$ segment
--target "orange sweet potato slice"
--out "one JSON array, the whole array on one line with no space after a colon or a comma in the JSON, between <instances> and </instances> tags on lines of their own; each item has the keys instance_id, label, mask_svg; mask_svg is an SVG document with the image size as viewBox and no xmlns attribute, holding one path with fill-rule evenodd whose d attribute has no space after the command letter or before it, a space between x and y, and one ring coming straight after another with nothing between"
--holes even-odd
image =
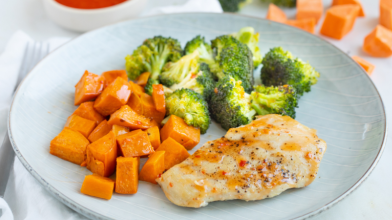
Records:
<instances>
[{"instance_id":1,"label":"orange sweet potato slice","mask_svg":"<svg viewBox=\"0 0 392 220\"><path fill-rule=\"evenodd\" d=\"M345 5L349 4L358 5L360 8L358 15L358 16L363 17L365 16L365 14L361 3L360 0L333 0L332 5L332 6L339 5Z\"/></svg>"},{"instance_id":2,"label":"orange sweet potato slice","mask_svg":"<svg viewBox=\"0 0 392 220\"><path fill-rule=\"evenodd\" d=\"M176 141L170 137L161 143L160 147L155 151L157 152L161 151L165 151L164 160L165 169L169 169L175 165L180 163L189 157L190 155L184 146L183 146Z\"/></svg>"},{"instance_id":3,"label":"orange sweet potato slice","mask_svg":"<svg viewBox=\"0 0 392 220\"><path fill-rule=\"evenodd\" d=\"M130 132L129 128L124 126L117 125L113 125L112 127L112 131L113 131L116 137L127 133Z\"/></svg>"},{"instance_id":4,"label":"orange sweet potato slice","mask_svg":"<svg viewBox=\"0 0 392 220\"><path fill-rule=\"evenodd\" d=\"M155 180L155 179L159 178L165 169L165 165L164 160L165 151L157 151L150 155L147 161L141 170L139 177L140 180L148 182L155 184L157 184Z\"/></svg>"},{"instance_id":5,"label":"orange sweet potato slice","mask_svg":"<svg viewBox=\"0 0 392 220\"><path fill-rule=\"evenodd\" d=\"M87 146L89 145L89 141L80 133L74 130L68 128L64 128L60 133L60 134L53 139L50 144L50 154L58 157L78 165L82 164L85 159L86 151Z\"/></svg>"},{"instance_id":6,"label":"orange sweet potato slice","mask_svg":"<svg viewBox=\"0 0 392 220\"><path fill-rule=\"evenodd\" d=\"M308 18L310 19L293 20L287 20L286 23L287 24L298 28L309 32L313 34L315 33L315 29L316 23L314 18Z\"/></svg>"},{"instance_id":7,"label":"orange sweet potato slice","mask_svg":"<svg viewBox=\"0 0 392 220\"><path fill-rule=\"evenodd\" d=\"M129 81L130 86L131 84L132 92L134 93L140 97L145 93L145 91L144 87L142 87L131 81Z\"/></svg>"},{"instance_id":8,"label":"orange sweet potato slice","mask_svg":"<svg viewBox=\"0 0 392 220\"><path fill-rule=\"evenodd\" d=\"M146 132L150 141L150 142L154 149L155 150L159 147L161 142L160 139L160 135L159 128L157 125L146 130Z\"/></svg>"},{"instance_id":9,"label":"orange sweet potato slice","mask_svg":"<svg viewBox=\"0 0 392 220\"><path fill-rule=\"evenodd\" d=\"M124 105L118 110L110 116L110 118L108 122L109 125L119 125L123 126L128 127L131 129L147 129L151 127L158 126L157 122L142 115L138 114L131 108L127 105Z\"/></svg>"},{"instance_id":10,"label":"orange sweet potato slice","mask_svg":"<svg viewBox=\"0 0 392 220\"><path fill-rule=\"evenodd\" d=\"M380 25L376 25L378 26L366 37L364 41L363 50L372 56L377 57L390 57L392 54L392 31Z\"/></svg>"},{"instance_id":11,"label":"orange sweet potato slice","mask_svg":"<svg viewBox=\"0 0 392 220\"><path fill-rule=\"evenodd\" d=\"M177 141L177 142L181 144L188 150L190 150L197 145L200 141L200 129L192 126L187 125L183 119L177 116L173 115L171 115L169 119L166 124L165 124L161 130L161 141L163 141L169 138L170 137Z\"/></svg>"},{"instance_id":12,"label":"orange sweet potato slice","mask_svg":"<svg viewBox=\"0 0 392 220\"><path fill-rule=\"evenodd\" d=\"M150 74L149 72L145 72L141 74L135 81L136 84L143 87L146 85L149 78Z\"/></svg>"},{"instance_id":13,"label":"orange sweet potato slice","mask_svg":"<svg viewBox=\"0 0 392 220\"><path fill-rule=\"evenodd\" d=\"M139 164L138 160L140 160L136 157L117 157L116 182L115 193L126 194L134 194L137 192L138 188L138 174Z\"/></svg>"},{"instance_id":14,"label":"orange sweet potato slice","mask_svg":"<svg viewBox=\"0 0 392 220\"><path fill-rule=\"evenodd\" d=\"M347 34L350 32L353 27L359 11L359 6L355 5L340 5L332 7L327 11L325 19L320 32L323 35L340 40Z\"/></svg>"},{"instance_id":15,"label":"orange sweet potato slice","mask_svg":"<svg viewBox=\"0 0 392 220\"><path fill-rule=\"evenodd\" d=\"M130 107L138 114L143 115L146 117L155 120L159 125L165 116L165 112L161 112L156 109L152 98L150 95L143 93L140 97L136 94L132 94L127 104Z\"/></svg>"},{"instance_id":16,"label":"orange sweet potato slice","mask_svg":"<svg viewBox=\"0 0 392 220\"><path fill-rule=\"evenodd\" d=\"M102 76L99 76L95 74L91 73L86 70L79 82L75 85L75 98L74 103L75 105L79 105L84 102L92 100L98 97L101 93L103 91L105 80Z\"/></svg>"},{"instance_id":17,"label":"orange sweet potato slice","mask_svg":"<svg viewBox=\"0 0 392 220\"><path fill-rule=\"evenodd\" d=\"M80 117L94 121L95 121L96 125L97 125L103 121L104 119L104 117L97 112L94 108L94 106L93 108L94 102L90 101L89 102L85 102L80 105L74 112L73 114L80 116Z\"/></svg>"},{"instance_id":18,"label":"orange sweet potato slice","mask_svg":"<svg viewBox=\"0 0 392 220\"><path fill-rule=\"evenodd\" d=\"M352 56L353 59L369 74L367 75L371 75L375 68L375 66L367 61L357 56Z\"/></svg>"},{"instance_id":19,"label":"orange sweet potato slice","mask_svg":"<svg viewBox=\"0 0 392 220\"><path fill-rule=\"evenodd\" d=\"M269 6L267 14L266 19L282 23L285 23L287 21L287 17L285 13L280 8L275 5L271 3Z\"/></svg>"},{"instance_id":20,"label":"orange sweet potato slice","mask_svg":"<svg viewBox=\"0 0 392 220\"><path fill-rule=\"evenodd\" d=\"M94 129L96 126L96 125L95 121L94 121L80 117L80 116L74 114L70 116L69 116L66 122L65 127L72 129L79 132L87 138Z\"/></svg>"},{"instance_id":21,"label":"orange sweet potato slice","mask_svg":"<svg viewBox=\"0 0 392 220\"><path fill-rule=\"evenodd\" d=\"M113 82L115 81L115 79L119 77L125 79L123 80L128 81L128 77L126 71L124 70L110 70L112 71L107 71L103 73L102 74L102 75L105 79L105 84L104 86L105 88Z\"/></svg>"},{"instance_id":22,"label":"orange sweet potato slice","mask_svg":"<svg viewBox=\"0 0 392 220\"><path fill-rule=\"evenodd\" d=\"M94 142L99 139L106 135L112 130L112 126L108 125L107 120L104 120L94 129L88 137L88 138L90 142Z\"/></svg>"},{"instance_id":23,"label":"orange sweet potato slice","mask_svg":"<svg viewBox=\"0 0 392 220\"><path fill-rule=\"evenodd\" d=\"M82 185L81 190L82 193L87 195L96 197L109 200L111 199L113 193L115 181L109 178L98 176L100 175L93 174L91 175L85 176L85 178Z\"/></svg>"},{"instance_id":24,"label":"orange sweet potato slice","mask_svg":"<svg viewBox=\"0 0 392 220\"><path fill-rule=\"evenodd\" d=\"M322 0L297 0L296 4L297 8L297 12L296 19L299 20L303 19L314 18L316 21L317 24L318 22L321 17L323 13L323 4Z\"/></svg>"},{"instance_id":25,"label":"orange sweet potato slice","mask_svg":"<svg viewBox=\"0 0 392 220\"><path fill-rule=\"evenodd\" d=\"M392 0L381 0L380 3L380 9L379 24L390 30L392 30Z\"/></svg>"},{"instance_id":26,"label":"orange sweet potato slice","mask_svg":"<svg viewBox=\"0 0 392 220\"><path fill-rule=\"evenodd\" d=\"M164 115L166 112L165 101L165 97L163 85L161 84L156 84L158 85L153 85L153 91L152 96L156 110L163 113Z\"/></svg>"},{"instance_id":27,"label":"orange sweet potato slice","mask_svg":"<svg viewBox=\"0 0 392 220\"><path fill-rule=\"evenodd\" d=\"M148 155L154 152L154 149L151 144L148 137L147 133L139 129L119 136L116 138L117 142L120 147L122 154L125 157L138 157Z\"/></svg>"}]
</instances>

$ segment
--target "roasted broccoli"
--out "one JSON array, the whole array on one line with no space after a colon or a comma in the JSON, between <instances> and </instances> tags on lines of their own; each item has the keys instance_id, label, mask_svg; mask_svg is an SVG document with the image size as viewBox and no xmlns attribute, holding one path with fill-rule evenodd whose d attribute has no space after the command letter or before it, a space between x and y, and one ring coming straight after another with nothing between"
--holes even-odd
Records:
<instances>
[{"instance_id":1,"label":"roasted broccoli","mask_svg":"<svg viewBox=\"0 0 392 220\"><path fill-rule=\"evenodd\" d=\"M254 110L256 110L258 116L259 115L276 114L287 115L295 119L295 109L297 106L297 96L295 90L292 86L287 85L275 87L274 86L268 87L262 86L264 85L255 86L255 91L252 92L251 97L251 105Z\"/></svg>"},{"instance_id":2,"label":"roasted broccoli","mask_svg":"<svg viewBox=\"0 0 392 220\"><path fill-rule=\"evenodd\" d=\"M199 35L187 42L187 43L184 50L185 54L192 54L196 49L199 53L199 62L202 62L208 64L211 72L218 72L220 71L219 67L214 58L214 55L210 45L206 42L205 41L204 37L202 37Z\"/></svg>"},{"instance_id":3,"label":"roasted broccoli","mask_svg":"<svg viewBox=\"0 0 392 220\"><path fill-rule=\"evenodd\" d=\"M293 58L292 54L288 51L284 51L281 47L276 47L271 49L264 57L262 62L263 66L261 70L261 80L263 85L270 86L292 85L295 89L298 95L302 96L304 92L310 92L311 86L317 83L318 78L320 75L310 64L306 63L301 60L297 58Z\"/></svg>"},{"instance_id":4,"label":"roasted broccoli","mask_svg":"<svg viewBox=\"0 0 392 220\"><path fill-rule=\"evenodd\" d=\"M251 93L254 80L253 79L253 56L251 51L247 45L241 42L234 37L227 35L222 35L211 41L214 54L216 54L215 59L219 66L220 71L212 72L216 78L221 79L227 75L232 76L236 80L242 80L242 86L247 93Z\"/></svg>"},{"instance_id":5,"label":"roasted broccoli","mask_svg":"<svg viewBox=\"0 0 392 220\"><path fill-rule=\"evenodd\" d=\"M126 62L125 66L128 74L128 77L132 80L136 79L141 73L146 72L151 72L150 78L157 80L162 69L165 64L170 61L174 62L181 58L183 51L179 42L175 39L168 37L156 36L151 38L145 40L141 46L134 50L132 55L129 55L125 58Z\"/></svg>"},{"instance_id":6,"label":"roasted broccoli","mask_svg":"<svg viewBox=\"0 0 392 220\"><path fill-rule=\"evenodd\" d=\"M252 0L219 0L220 3L223 10L223 11L228 12L238 12L243 6L252 2Z\"/></svg>"},{"instance_id":7,"label":"roasted broccoli","mask_svg":"<svg viewBox=\"0 0 392 220\"><path fill-rule=\"evenodd\" d=\"M153 91L153 85L158 84L160 84L159 81L151 78L149 78L146 85L145 84L144 90L145 88L145 93L150 94L148 95L152 95Z\"/></svg>"},{"instance_id":8,"label":"roasted broccoli","mask_svg":"<svg viewBox=\"0 0 392 220\"><path fill-rule=\"evenodd\" d=\"M263 2L268 3L272 3L278 6L285 7L295 7L296 5L296 0L260 0Z\"/></svg>"},{"instance_id":9,"label":"roasted broccoli","mask_svg":"<svg viewBox=\"0 0 392 220\"><path fill-rule=\"evenodd\" d=\"M240 30L240 31L231 35L233 36L241 42L246 44L252 52L253 56L253 62L254 68L256 68L261 64L262 60L262 58L258 44L259 42L259 33L255 33L255 31L253 27L245 27L241 29Z\"/></svg>"},{"instance_id":10,"label":"roasted broccoli","mask_svg":"<svg viewBox=\"0 0 392 220\"><path fill-rule=\"evenodd\" d=\"M218 81L215 89L212 95L209 103L209 107L212 118L216 120L226 130L250 123L253 119L256 111L251 108L251 104L250 95L245 93L244 89L241 85L241 81L236 81L233 77L227 76Z\"/></svg>"},{"instance_id":11,"label":"roasted broccoli","mask_svg":"<svg viewBox=\"0 0 392 220\"><path fill-rule=\"evenodd\" d=\"M205 133L209 127L211 121L208 109L208 105L207 103L200 94L190 89L179 89L170 94L166 95L166 115L175 115L184 119L185 122L189 125L200 128L201 135Z\"/></svg>"}]
</instances>

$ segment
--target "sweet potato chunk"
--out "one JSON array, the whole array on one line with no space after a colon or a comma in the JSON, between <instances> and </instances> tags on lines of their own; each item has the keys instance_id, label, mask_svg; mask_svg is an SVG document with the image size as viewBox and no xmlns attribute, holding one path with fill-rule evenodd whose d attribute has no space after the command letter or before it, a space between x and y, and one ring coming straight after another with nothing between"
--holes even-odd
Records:
<instances>
[{"instance_id":1,"label":"sweet potato chunk","mask_svg":"<svg viewBox=\"0 0 392 220\"><path fill-rule=\"evenodd\" d=\"M74 103L75 105L79 105L84 102L92 100L98 97L101 93L104 87L105 79L101 76L91 73L86 70L84 74L80 80L75 86L75 98Z\"/></svg>"},{"instance_id":2,"label":"sweet potato chunk","mask_svg":"<svg viewBox=\"0 0 392 220\"><path fill-rule=\"evenodd\" d=\"M363 50L369 54L374 57L388 57L392 55L392 31L380 25L376 25L378 26L367 36L366 37L364 41Z\"/></svg>"},{"instance_id":3,"label":"sweet potato chunk","mask_svg":"<svg viewBox=\"0 0 392 220\"><path fill-rule=\"evenodd\" d=\"M131 84L132 92L134 93L140 97L141 97L141 95L145 93L145 91L144 87L142 87L131 81L129 81L130 86Z\"/></svg>"},{"instance_id":4,"label":"sweet potato chunk","mask_svg":"<svg viewBox=\"0 0 392 220\"><path fill-rule=\"evenodd\" d=\"M355 5L337 5L339 6L334 6L329 9L328 10L320 32L323 35L340 40L347 34L350 32L353 27L359 11L359 6Z\"/></svg>"},{"instance_id":5,"label":"sweet potato chunk","mask_svg":"<svg viewBox=\"0 0 392 220\"><path fill-rule=\"evenodd\" d=\"M159 147L161 142L160 139L160 135L159 128L157 125L146 130L147 134L149 138L150 142L154 149L155 150Z\"/></svg>"},{"instance_id":6,"label":"sweet potato chunk","mask_svg":"<svg viewBox=\"0 0 392 220\"><path fill-rule=\"evenodd\" d=\"M379 24L390 30L392 30L392 0L381 0L380 3L380 9Z\"/></svg>"},{"instance_id":7,"label":"sweet potato chunk","mask_svg":"<svg viewBox=\"0 0 392 220\"><path fill-rule=\"evenodd\" d=\"M112 131L113 131L116 137L127 133L130 131L128 127L117 125L113 125L112 127Z\"/></svg>"},{"instance_id":8,"label":"sweet potato chunk","mask_svg":"<svg viewBox=\"0 0 392 220\"><path fill-rule=\"evenodd\" d=\"M77 115L72 114L74 115L69 116L66 122L65 127L67 127L74 130L79 132L87 138L94 129L96 127L96 123L94 121L83 118Z\"/></svg>"},{"instance_id":9,"label":"sweet potato chunk","mask_svg":"<svg viewBox=\"0 0 392 220\"><path fill-rule=\"evenodd\" d=\"M317 24L323 13L323 4L322 0L297 0L296 4L297 8L297 12L296 19L299 20L303 19L314 18Z\"/></svg>"},{"instance_id":10,"label":"sweet potato chunk","mask_svg":"<svg viewBox=\"0 0 392 220\"><path fill-rule=\"evenodd\" d=\"M110 116L110 118L108 122L109 125L119 125L123 126L128 127L131 129L147 129L154 126L158 126L157 122L142 115L138 114L132 109L127 105L124 105L118 110Z\"/></svg>"},{"instance_id":11,"label":"sweet potato chunk","mask_svg":"<svg viewBox=\"0 0 392 220\"><path fill-rule=\"evenodd\" d=\"M137 192L138 188L138 173L139 165L138 158L136 157L118 157L117 160L116 182L115 192L122 194L134 194Z\"/></svg>"},{"instance_id":12,"label":"sweet potato chunk","mask_svg":"<svg viewBox=\"0 0 392 220\"><path fill-rule=\"evenodd\" d=\"M164 160L165 169L169 169L175 165L180 163L189 157L190 155L184 146L183 146L176 141L170 137L163 141L162 143L158 149L157 148L156 152L163 151L165 151Z\"/></svg>"},{"instance_id":13,"label":"sweet potato chunk","mask_svg":"<svg viewBox=\"0 0 392 220\"><path fill-rule=\"evenodd\" d=\"M159 125L165 116L165 112L161 112L156 109L155 106L153 99L150 95L143 93L140 97L135 94L131 95L131 96L127 104L130 107L137 113L146 117L155 120Z\"/></svg>"},{"instance_id":14,"label":"sweet potato chunk","mask_svg":"<svg viewBox=\"0 0 392 220\"><path fill-rule=\"evenodd\" d=\"M90 142L94 142L99 139L106 135L112 130L112 126L108 125L107 120L104 120L94 129L88 137L88 138Z\"/></svg>"},{"instance_id":15,"label":"sweet potato chunk","mask_svg":"<svg viewBox=\"0 0 392 220\"><path fill-rule=\"evenodd\" d=\"M353 59L369 74L367 75L371 75L375 68L375 66L369 62L357 56L352 56L352 60Z\"/></svg>"},{"instance_id":16,"label":"sweet potato chunk","mask_svg":"<svg viewBox=\"0 0 392 220\"><path fill-rule=\"evenodd\" d=\"M271 3L269 6L267 14L266 19L282 23L285 23L287 21L287 17L284 11L283 11L278 7L275 5Z\"/></svg>"},{"instance_id":17,"label":"sweet potato chunk","mask_svg":"<svg viewBox=\"0 0 392 220\"><path fill-rule=\"evenodd\" d=\"M171 115L168 121L163 127L161 130L161 141L163 141L169 138L170 137L177 141L177 142L181 144L188 150L190 150L197 145L200 141L200 129L192 126L187 125L183 119L177 116L173 115Z\"/></svg>"},{"instance_id":18,"label":"sweet potato chunk","mask_svg":"<svg viewBox=\"0 0 392 220\"><path fill-rule=\"evenodd\" d=\"M117 77L115 81L110 84L94 102L94 107L101 115L106 116L112 114L122 106L126 104L131 94L131 87L127 81L122 78Z\"/></svg>"},{"instance_id":19,"label":"sweet potato chunk","mask_svg":"<svg viewBox=\"0 0 392 220\"><path fill-rule=\"evenodd\" d=\"M316 23L314 18L309 18L311 19L292 20L287 20L286 23L287 24L298 28L309 32L313 34L315 33L315 29Z\"/></svg>"},{"instance_id":20,"label":"sweet potato chunk","mask_svg":"<svg viewBox=\"0 0 392 220\"><path fill-rule=\"evenodd\" d=\"M139 129L119 136L116 138L121 150L124 157L138 157L148 155L154 152L154 149L151 144L148 137L147 133Z\"/></svg>"},{"instance_id":21,"label":"sweet potato chunk","mask_svg":"<svg viewBox=\"0 0 392 220\"><path fill-rule=\"evenodd\" d=\"M112 131L106 135L98 140L94 142L87 147L87 168L92 172L97 174L101 176L108 177L114 172L117 155L117 150L116 139Z\"/></svg>"},{"instance_id":22,"label":"sweet potato chunk","mask_svg":"<svg viewBox=\"0 0 392 220\"><path fill-rule=\"evenodd\" d=\"M50 144L50 154L79 165L85 160L86 150L87 146L89 145L89 141L80 133L74 130L68 128L64 128L60 133L60 134L53 139Z\"/></svg>"},{"instance_id":23,"label":"sweet potato chunk","mask_svg":"<svg viewBox=\"0 0 392 220\"><path fill-rule=\"evenodd\" d=\"M149 72L145 72L141 74L135 81L136 84L143 87L146 85L149 78L150 74Z\"/></svg>"},{"instance_id":24,"label":"sweet potato chunk","mask_svg":"<svg viewBox=\"0 0 392 220\"><path fill-rule=\"evenodd\" d=\"M94 102L90 101L91 102L85 102L80 105L74 112L73 114L76 115L80 116L80 117L94 121L95 121L96 125L97 125L103 121L104 119L104 117L97 112L94 108Z\"/></svg>"},{"instance_id":25,"label":"sweet potato chunk","mask_svg":"<svg viewBox=\"0 0 392 220\"><path fill-rule=\"evenodd\" d=\"M157 184L155 180L157 178L162 174L165 169L164 157L165 151L157 151L150 155L148 160L147 161L144 165L140 173L139 178L140 180L148 182L155 184Z\"/></svg>"},{"instance_id":26,"label":"sweet potato chunk","mask_svg":"<svg viewBox=\"0 0 392 220\"><path fill-rule=\"evenodd\" d=\"M112 71L107 71L103 73L102 74L102 75L105 79L105 88L111 84L113 82L119 77L125 79L123 80L128 81L128 77L126 71L124 70L110 70Z\"/></svg>"},{"instance_id":27,"label":"sweet potato chunk","mask_svg":"<svg viewBox=\"0 0 392 220\"><path fill-rule=\"evenodd\" d=\"M358 16L363 17L365 16L365 14L361 3L360 0L333 0L332 6L339 5L344 5L351 4L358 5L360 8L358 15Z\"/></svg>"},{"instance_id":28,"label":"sweet potato chunk","mask_svg":"<svg viewBox=\"0 0 392 220\"><path fill-rule=\"evenodd\" d=\"M81 193L92 196L109 200L111 199L113 193L115 181L109 178L98 176L100 175L93 174L91 175L85 176L81 189Z\"/></svg>"},{"instance_id":29,"label":"sweet potato chunk","mask_svg":"<svg viewBox=\"0 0 392 220\"><path fill-rule=\"evenodd\" d=\"M166 113L165 97L163 85L161 84L157 84L159 85L153 85L153 93L152 95L155 107L157 111L164 113Z\"/></svg>"}]
</instances>

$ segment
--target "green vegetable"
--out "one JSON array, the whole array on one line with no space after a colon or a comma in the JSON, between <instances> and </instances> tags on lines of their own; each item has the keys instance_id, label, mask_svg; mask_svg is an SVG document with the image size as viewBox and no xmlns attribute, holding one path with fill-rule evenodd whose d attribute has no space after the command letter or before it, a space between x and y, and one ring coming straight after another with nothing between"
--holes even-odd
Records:
<instances>
[{"instance_id":1,"label":"green vegetable","mask_svg":"<svg viewBox=\"0 0 392 220\"><path fill-rule=\"evenodd\" d=\"M253 27L245 27L239 30L239 32L232 34L233 36L241 42L245 44L249 47L252 52L253 56L253 64L254 68L256 68L261 64L262 60L262 58L258 44L259 42L259 33L255 33L255 31Z\"/></svg>"},{"instance_id":2,"label":"green vegetable","mask_svg":"<svg viewBox=\"0 0 392 220\"><path fill-rule=\"evenodd\" d=\"M251 3L253 1L251 0L219 0L220 3L223 10L223 11L228 12L238 12L241 8L247 4Z\"/></svg>"},{"instance_id":3,"label":"green vegetable","mask_svg":"<svg viewBox=\"0 0 392 220\"><path fill-rule=\"evenodd\" d=\"M187 43L184 50L186 55L187 54L193 54L196 49L199 53L199 62L208 64L211 72L218 72L220 71L219 67L214 58L214 55L211 46L207 43L206 43L204 38L199 35L198 36L187 42Z\"/></svg>"},{"instance_id":4,"label":"green vegetable","mask_svg":"<svg viewBox=\"0 0 392 220\"><path fill-rule=\"evenodd\" d=\"M200 94L190 89L179 89L170 94L167 95L165 100L166 104L166 115L175 115L182 118L189 125L200 128L201 134L205 134L211 122L207 103Z\"/></svg>"},{"instance_id":5,"label":"green vegetable","mask_svg":"<svg viewBox=\"0 0 392 220\"><path fill-rule=\"evenodd\" d=\"M159 81L151 78L149 78L144 88L145 89L145 93L148 93L146 94L152 95L153 91L153 85L158 84L160 84Z\"/></svg>"},{"instance_id":6,"label":"green vegetable","mask_svg":"<svg viewBox=\"0 0 392 220\"><path fill-rule=\"evenodd\" d=\"M278 6L284 7L288 7L291 8L296 6L296 0L260 0L263 2L268 3L272 3Z\"/></svg>"}]
</instances>

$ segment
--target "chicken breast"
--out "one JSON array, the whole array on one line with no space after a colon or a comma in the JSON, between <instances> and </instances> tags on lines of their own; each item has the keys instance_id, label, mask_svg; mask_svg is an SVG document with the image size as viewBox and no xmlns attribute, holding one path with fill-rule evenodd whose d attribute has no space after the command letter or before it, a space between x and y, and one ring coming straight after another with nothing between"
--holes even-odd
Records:
<instances>
[{"instance_id":1,"label":"chicken breast","mask_svg":"<svg viewBox=\"0 0 392 220\"><path fill-rule=\"evenodd\" d=\"M258 118L248 125L236 128L230 129L224 137L208 142L183 162L171 168L156 180L169 200L179 206L199 208L208 205L208 202L238 199L249 201L270 198L278 195L290 188L300 188L309 185L316 177L320 162L327 147L325 142L317 137L316 130L308 128L288 116L272 115L265 115Z\"/></svg>"}]
</instances>

